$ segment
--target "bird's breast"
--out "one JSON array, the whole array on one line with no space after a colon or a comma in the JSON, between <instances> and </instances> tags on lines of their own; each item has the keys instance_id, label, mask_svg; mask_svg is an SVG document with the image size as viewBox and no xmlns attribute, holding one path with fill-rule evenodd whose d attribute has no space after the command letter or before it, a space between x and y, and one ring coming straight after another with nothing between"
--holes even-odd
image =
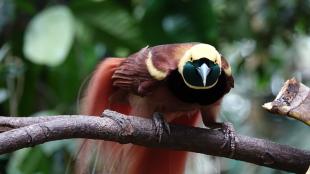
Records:
<instances>
[{"instance_id":1,"label":"bird's breast","mask_svg":"<svg viewBox=\"0 0 310 174\"><path fill-rule=\"evenodd\" d=\"M216 84L211 88L207 89L195 89L190 87L186 85L182 77L178 71L173 71L168 77L166 81L167 86L168 88L175 97L179 99L179 100L189 104L194 103L204 106L212 104L218 100L223 97L226 92L226 88L227 84L225 74L223 73L220 75L218 79Z\"/></svg>"},{"instance_id":2,"label":"bird's breast","mask_svg":"<svg viewBox=\"0 0 310 174\"><path fill-rule=\"evenodd\" d=\"M165 86L160 86L152 91L149 95L142 97L134 94L130 94L128 98L130 104L132 108L132 114L135 115L145 117L150 116L155 112L159 112L164 114L167 121L170 121L178 117L184 116L188 116L189 117L195 114L199 111L200 107L200 105L192 103L187 103L180 100L172 94L170 90Z\"/></svg>"}]
</instances>

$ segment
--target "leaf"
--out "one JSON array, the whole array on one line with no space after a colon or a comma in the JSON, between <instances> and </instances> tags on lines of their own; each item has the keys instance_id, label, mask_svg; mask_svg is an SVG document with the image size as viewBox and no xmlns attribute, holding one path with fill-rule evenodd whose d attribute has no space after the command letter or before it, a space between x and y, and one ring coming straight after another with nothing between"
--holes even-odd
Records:
<instances>
[{"instance_id":1,"label":"leaf","mask_svg":"<svg viewBox=\"0 0 310 174\"><path fill-rule=\"evenodd\" d=\"M60 113L55 110L41 110L43 111L39 111L30 115L31 116L33 117L38 116L46 116L55 115L59 115Z\"/></svg>"},{"instance_id":2,"label":"leaf","mask_svg":"<svg viewBox=\"0 0 310 174\"><path fill-rule=\"evenodd\" d=\"M62 63L65 59L71 47L74 35L74 25L73 18L71 12L67 7L63 6L53 6L43 11L33 18L26 30L24 41L23 51L26 57L27 58L34 63L39 64L51 66L56 66Z\"/></svg>"},{"instance_id":3,"label":"leaf","mask_svg":"<svg viewBox=\"0 0 310 174\"><path fill-rule=\"evenodd\" d=\"M75 145L77 145L77 143L72 140L60 140L58 141L54 141L40 145L40 147L45 154L49 156L51 156L57 152L58 151L62 150L66 148L70 148L70 146Z\"/></svg>"},{"instance_id":4,"label":"leaf","mask_svg":"<svg viewBox=\"0 0 310 174\"><path fill-rule=\"evenodd\" d=\"M0 49L0 63L4 60L10 51L10 47L8 43L5 43Z\"/></svg>"},{"instance_id":5,"label":"leaf","mask_svg":"<svg viewBox=\"0 0 310 174\"><path fill-rule=\"evenodd\" d=\"M8 91L8 90L4 88L0 88L0 103L2 103L7 100L9 96Z\"/></svg>"},{"instance_id":6,"label":"leaf","mask_svg":"<svg viewBox=\"0 0 310 174\"><path fill-rule=\"evenodd\" d=\"M137 22L126 9L119 5L119 4L112 1L102 1L98 2L84 1L75 1L72 8L76 16L89 27L91 27L97 31L96 38L103 40L105 44L111 45L112 47L125 46L135 50L145 45L142 38L140 29Z\"/></svg>"},{"instance_id":7,"label":"leaf","mask_svg":"<svg viewBox=\"0 0 310 174\"><path fill-rule=\"evenodd\" d=\"M278 94L275 100L271 102L263 104L263 108L264 108L270 112L277 114L284 115L294 118L301 121L310 126L310 88L297 81L294 77L291 79L286 81L284 85Z\"/></svg>"},{"instance_id":8,"label":"leaf","mask_svg":"<svg viewBox=\"0 0 310 174\"><path fill-rule=\"evenodd\" d=\"M31 149L29 148L23 148L25 149L21 149L13 153L7 166L7 173L23 174L21 173L23 173L21 169L20 170L20 166L26 158L29 153Z\"/></svg>"},{"instance_id":9,"label":"leaf","mask_svg":"<svg viewBox=\"0 0 310 174\"><path fill-rule=\"evenodd\" d=\"M32 148L27 148L19 150L13 153L13 155L10 160L7 169L7 173L25 174L42 173L53 173L51 172L50 172L53 164L50 160L50 158L42 151L40 147L36 147Z\"/></svg>"}]
</instances>

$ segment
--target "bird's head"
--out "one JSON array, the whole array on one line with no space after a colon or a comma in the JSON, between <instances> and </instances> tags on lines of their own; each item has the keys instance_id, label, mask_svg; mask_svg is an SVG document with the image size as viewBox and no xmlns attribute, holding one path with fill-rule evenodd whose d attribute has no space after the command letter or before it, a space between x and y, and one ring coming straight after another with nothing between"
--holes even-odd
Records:
<instances>
[{"instance_id":1,"label":"bird's head","mask_svg":"<svg viewBox=\"0 0 310 174\"><path fill-rule=\"evenodd\" d=\"M178 70L187 86L194 89L207 89L211 88L215 86L221 73L221 56L217 50L213 46L206 44L199 44L192 46L189 50L188 49L180 60L178 66Z\"/></svg>"}]
</instances>

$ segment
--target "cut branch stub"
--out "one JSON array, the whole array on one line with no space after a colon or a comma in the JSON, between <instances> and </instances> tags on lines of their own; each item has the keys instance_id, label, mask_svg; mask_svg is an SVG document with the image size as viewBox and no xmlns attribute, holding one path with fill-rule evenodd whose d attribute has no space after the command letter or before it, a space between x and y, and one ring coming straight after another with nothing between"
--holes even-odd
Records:
<instances>
[{"instance_id":1,"label":"cut branch stub","mask_svg":"<svg viewBox=\"0 0 310 174\"><path fill-rule=\"evenodd\" d=\"M310 126L310 88L299 82L294 78L291 79L286 81L284 85L273 102L266 103L262 107L269 111L276 114L285 115L296 119L301 121Z\"/></svg>"}]
</instances>

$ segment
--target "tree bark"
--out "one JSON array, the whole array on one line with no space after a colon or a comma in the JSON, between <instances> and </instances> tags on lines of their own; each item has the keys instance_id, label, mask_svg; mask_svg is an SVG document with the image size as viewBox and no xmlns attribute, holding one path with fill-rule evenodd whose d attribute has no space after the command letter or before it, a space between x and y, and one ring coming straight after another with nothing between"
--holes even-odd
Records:
<instances>
[{"instance_id":1,"label":"tree bark","mask_svg":"<svg viewBox=\"0 0 310 174\"><path fill-rule=\"evenodd\" d=\"M170 124L170 134L167 132L163 132L160 142L153 120L139 117L128 116L112 111L107 110L102 114L110 117L100 117L79 115L61 116L37 117L0 117L0 127L3 132L0 135L0 154L8 153L26 147L30 147L50 141L73 138L79 138L98 139L114 141L121 143L131 143L148 147L157 148L166 148L170 149L194 152L240 160L276 169L299 173L305 173L310 165L310 151L297 149L292 147L271 142L266 140L235 134L237 140L234 155L230 157L231 153L230 145L231 139L225 142L224 133L220 130L207 129ZM110 118L111 115L118 120L118 122Z\"/></svg>"}]
</instances>

